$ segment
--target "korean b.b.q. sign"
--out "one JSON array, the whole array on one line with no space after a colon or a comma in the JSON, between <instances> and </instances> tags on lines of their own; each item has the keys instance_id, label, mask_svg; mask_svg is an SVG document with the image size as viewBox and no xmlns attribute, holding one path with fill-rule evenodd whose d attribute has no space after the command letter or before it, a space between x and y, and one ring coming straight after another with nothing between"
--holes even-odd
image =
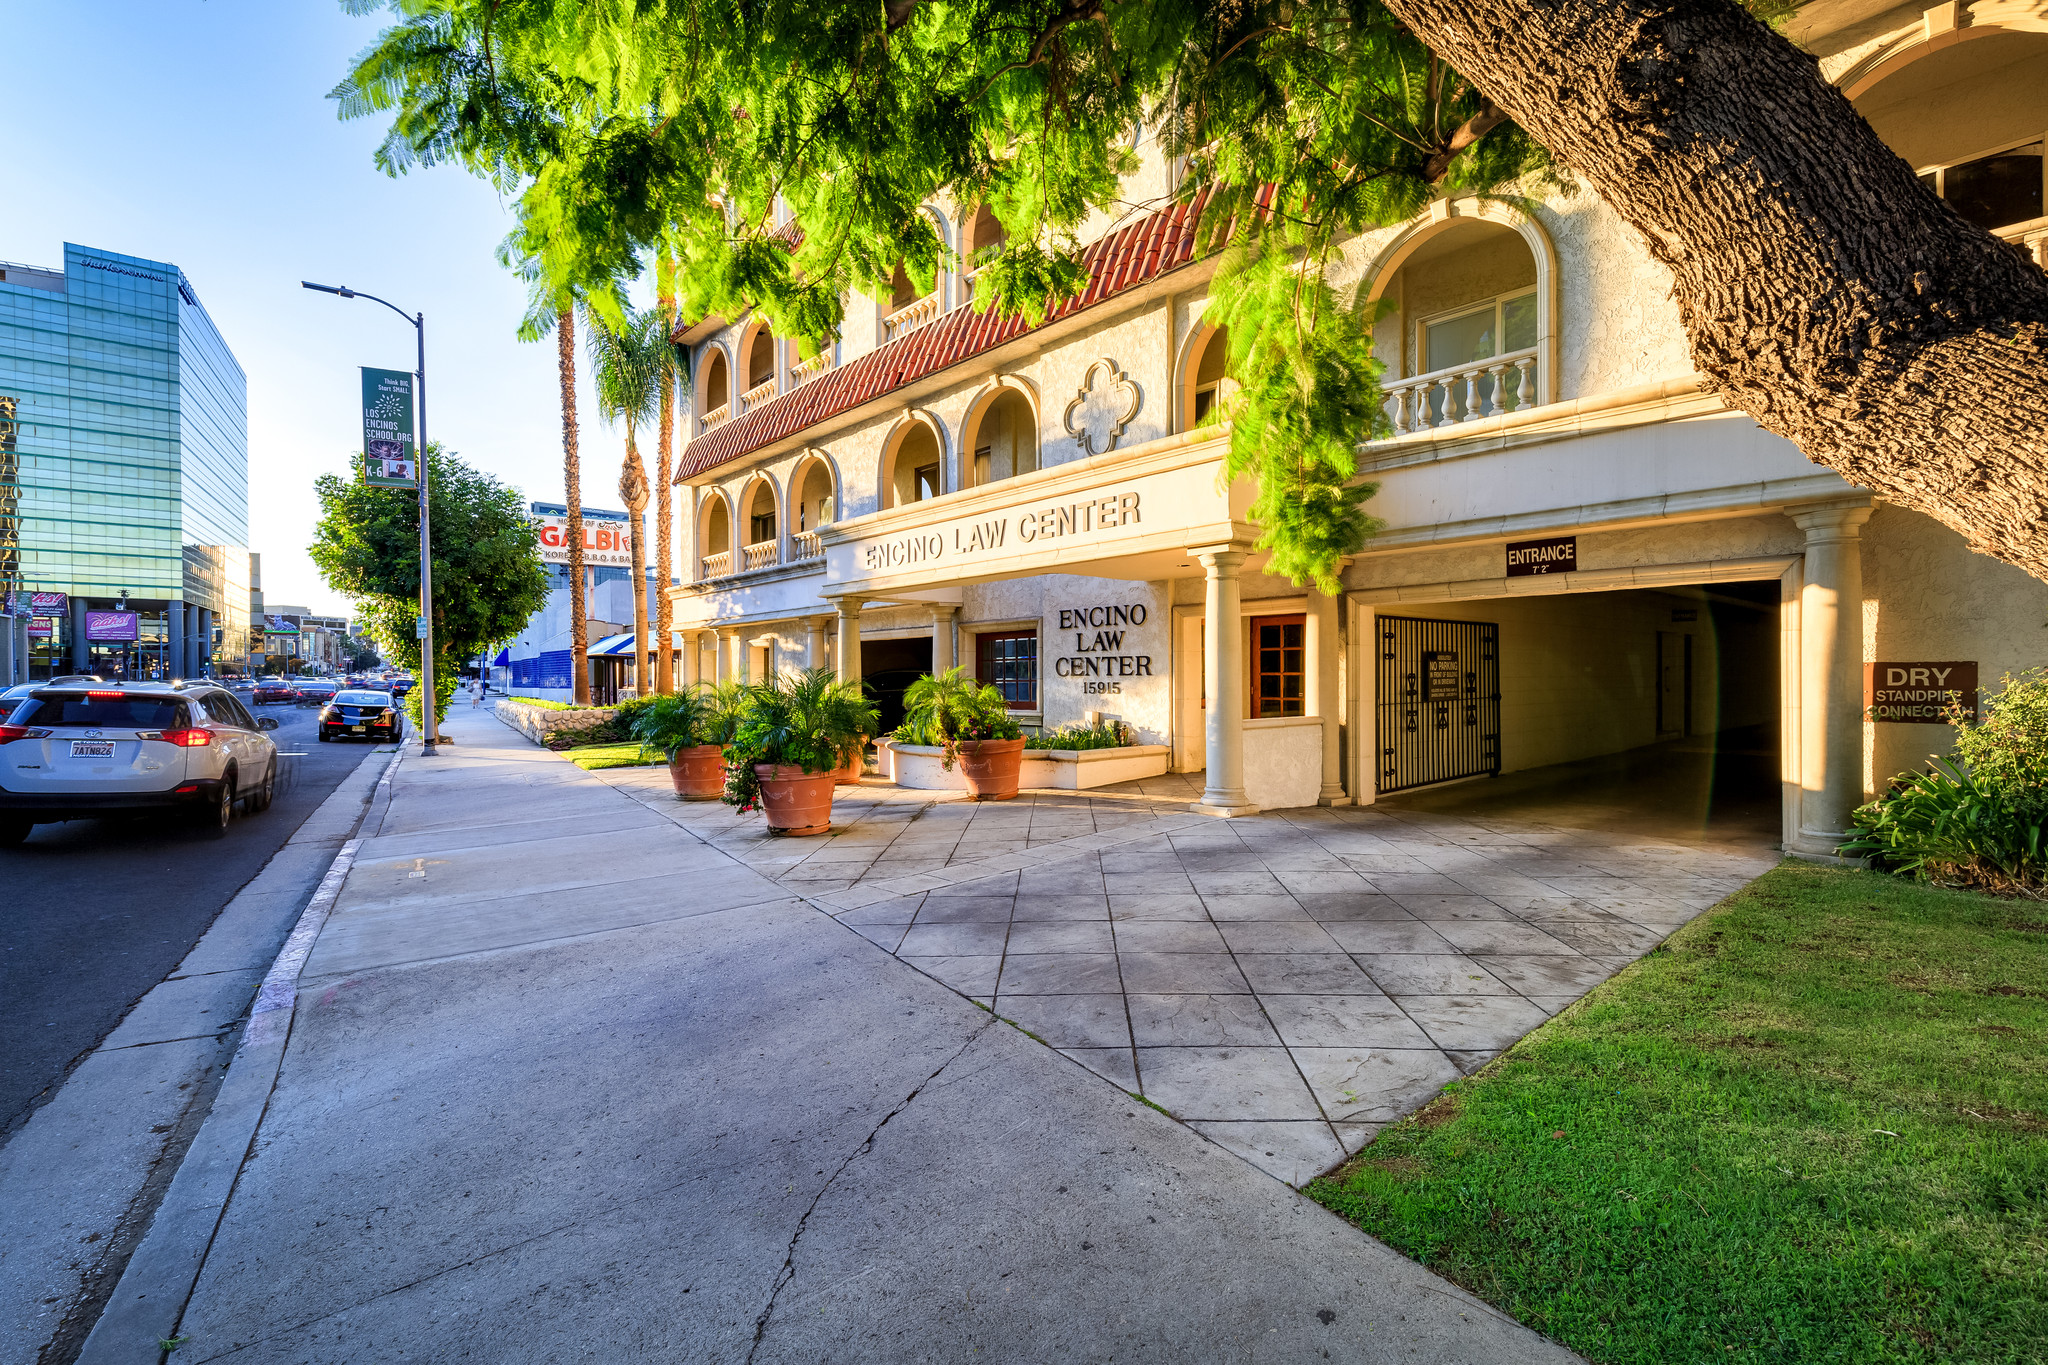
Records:
<instances>
[{"instance_id":1,"label":"korean b.b.q. sign","mask_svg":"<svg viewBox=\"0 0 2048 1365\"><path fill-rule=\"evenodd\" d=\"M418 479L415 447L413 375L408 372L362 367L363 446L365 482L376 487L417 487Z\"/></svg>"}]
</instances>

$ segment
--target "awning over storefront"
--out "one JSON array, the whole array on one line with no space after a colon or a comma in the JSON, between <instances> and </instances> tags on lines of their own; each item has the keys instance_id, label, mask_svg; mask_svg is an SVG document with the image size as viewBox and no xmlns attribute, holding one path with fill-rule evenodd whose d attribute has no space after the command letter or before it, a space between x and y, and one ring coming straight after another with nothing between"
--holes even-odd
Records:
<instances>
[{"instance_id":1,"label":"awning over storefront","mask_svg":"<svg viewBox=\"0 0 2048 1365\"><path fill-rule=\"evenodd\" d=\"M588 657L633 657L635 636L632 632L606 636L592 643L587 650ZM682 632L671 631L672 649L680 650L686 647Z\"/></svg>"}]
</instances>

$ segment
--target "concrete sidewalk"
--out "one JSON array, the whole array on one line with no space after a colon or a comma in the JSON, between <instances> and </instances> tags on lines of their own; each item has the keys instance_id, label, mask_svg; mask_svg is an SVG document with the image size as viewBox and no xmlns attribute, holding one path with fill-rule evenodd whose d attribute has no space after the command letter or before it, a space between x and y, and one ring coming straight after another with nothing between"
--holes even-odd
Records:
<instances>
[{"instance_id":1,"label":"concrete sidewalk","mask_svg":"<svg viewBox=\"0 0 2048 1365\"><path fill-rule=\"evenodd\" d=\"M1337 1220L1287 1187L1010 1027L686 828L485 717L456 713L442 758L408 757L364 826L354 869L308 962L278 1083L177 1330L177 1361L1112 1360L1566 1361L1574 1358ZM156 1359L155 1341L136 1341L134 1360Z\"/></svg>"}]
</instances>

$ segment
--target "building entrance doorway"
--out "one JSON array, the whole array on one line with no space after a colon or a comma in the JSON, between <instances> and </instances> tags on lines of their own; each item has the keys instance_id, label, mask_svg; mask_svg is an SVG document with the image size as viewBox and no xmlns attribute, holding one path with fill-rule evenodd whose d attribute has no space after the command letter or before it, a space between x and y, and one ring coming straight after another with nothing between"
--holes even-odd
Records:
<instances>
[{"instance_id":1,"label":"building entrance doorway","mask_svg":"<svg viewBox=\"0 0 2048 1365\"><path fill-rule=\"evenodd\" d=\"M1466 777L1498 775L1500 768L1499 628L1495 623L1381 616L1376 622L1379 651L1377 746L1380 767L1378 791L1388 794Z\"/></svg>"},{"instance_id":2,"label":"building entrance doorway","mask_svg":"<svg viewBox=\"0 0 2048 1365\"><path fill-rule=\"evenodd\" d=\"M904 715L903 696L910 685L931 670L933 659L932 641L929 636L915 638L884 640L863 640L861 648L862 675L870 696L877 706L881 731L886 734L902 723Z\"/></svg>"}]
</instances>

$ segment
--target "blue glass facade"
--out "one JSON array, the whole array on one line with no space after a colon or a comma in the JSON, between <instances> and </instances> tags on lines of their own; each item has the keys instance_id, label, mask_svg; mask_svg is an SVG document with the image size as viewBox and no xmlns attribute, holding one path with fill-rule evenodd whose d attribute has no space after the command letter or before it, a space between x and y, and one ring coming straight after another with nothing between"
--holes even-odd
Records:
<instances>
[{"instance_id":1,"label":"blue glass facade","mask_svg":"<svg viewBox=\"0 0 2048 1365\"><path fill-rule=\"evenodd\" d=\"M0 394L16 398L16 590L68 593L74 614L57 622L45 646L51 668L85 654L96 669L103 651L115 672L187 674L202 659L241 662L248 645L249 577L246 379L183 272L171 264L67 243L63 270L0 265ZM105 651L70 634L83 617L81 603L95 610L124 606L141 614L145 646Z\"/></svg>"}]
</instances>

